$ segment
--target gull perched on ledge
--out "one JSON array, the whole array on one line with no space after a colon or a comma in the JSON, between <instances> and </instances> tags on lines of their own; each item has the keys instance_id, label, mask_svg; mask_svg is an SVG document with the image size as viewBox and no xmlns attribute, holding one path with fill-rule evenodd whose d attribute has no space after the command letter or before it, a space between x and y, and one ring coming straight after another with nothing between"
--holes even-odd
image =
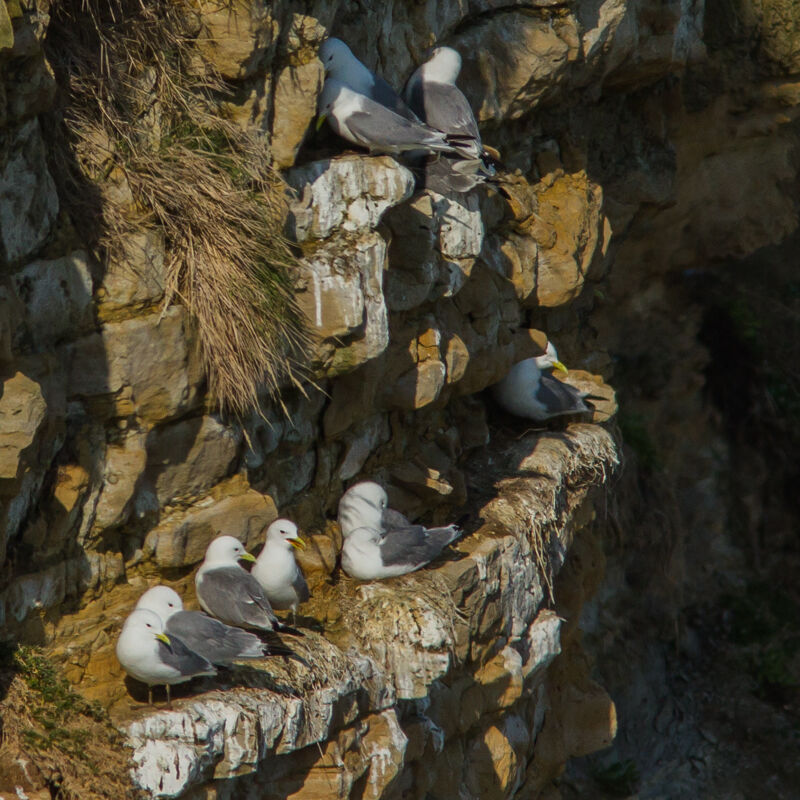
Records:
<instances>
[{"instance_id":1,"label":"gull perched on ledge","mask_svg":"<svg viewBox=\"0 0 800 800\"><path fill-rule=\"evenodd\" d=\"M165 684L168 704L171 704L170 685L187 681L199 675L211 676L216 675L216 669L208 660L192 650L177 637L165 635L161 619L155 612L145 609L135 609L126 619L116 646L117 658L127 673L148 686L148 701L152 706L152 686Z\"/></svg>"},{"instance_id":2,"label":"gull perched on ledge","mask_svg":"<svg viewBox=\"0 0 800 800\"><path fill-rule=\"evenodd\" d=\"M177 637L193 651L217 666L229 666L232 662L242 659L259 659L271 655L291 655L291 650L277 643L265 644L254 634L237 627L230 626L199 611L184 610L180 596L168 586L154 586L141 596L136 607L147 609L157 614L164 624L164 631L168 637Z\"/></svg>"},{"instance_id":3,"label":"gull perched on ledge","mask_svg":"<svg viewBox=\"0 0 800 800\"><path fill-rule=\"evenodd\" d=\"M448 143L444 134L421 123L412 121L332 78L327 78L319 100L320 112L318 127L327 119L336 133L351 142L368 149L373 153L383 153L396 154L407 151L441 152L454 153L456 149Z\"/></svg>"},{"instance_id":4,"label":"gull perched on ledge","mask_svg":"<svg viewBox=\"0 0 800 800\"><path fill-rule=\"evenodd\" d=\"M388 507L388 498L384 489L376 483L368 481L354 485L344 494L339 505L339 521L344 540L342 552L342 567L348 575L360 580L381 579L405 574L417 570L438 556L444 548L460 535L460 529L455 525L430 529L410 523L402 514Z\"/></svg>"},{"instance_id":5,"label":"gull perched on ledge","mask_svg":"<svg viewBox=\"0 0 800 800\"><path fill-rule=\"evenodd\" d=\"M515 364L504 378L492 387L492 394L497 403L505 410L517 416L541 422L560 416L592 411L583 401L589 395L559 380L546 370L555 369L566 373L567 369L558 359L556 349L549 341L545 354L539 357L526 359Z\"/></svg>"},{"instance_id":6,"label":"gull perched on ledge","mask_svg":"<svg viewBox=\"0 0 800 800\"><path fill-rule=\"evenodd\" d=\"M255 557L248 553L237 539L231 536L219 536L208 545L204 560L195 577L196 590L199 603L206 612L230 625L269 633L280 632L301 636L299 631L282 624L277 618L262 588L256 579L239 565L239 560L255 562Z\"/></svg>"},{"instance_id":7,"label":"gull perched on ledge","mask_svg":"<svg viewBox=\"0 0 800 800\"><path fill-rule=\"evenodd\" d=\"M268 527L265 544L252 569L252 574L261 586L273 608L280 609L291 609L294 623L298 605L307 601L310 595L306 580L295 559L294 549L304 549L305 545L298 535L298 527L288 519L278 519Z\"/></svg>"},{"instance_id":8,"label":"gull perched on ledge","mask_svg":"<svg viewBox=\"0 0 800 800\"><path fill-rule=\"evenodd\" d=\"M421 122L420 118L413 112L393 88L382 78L367 68L352 52L345 42L335 37L330 37L323 42L319 50L319 56L325 70L326 77L337 81L356 92L367 97L397 114L415 123Z\"/></svg>"}]
</instances>

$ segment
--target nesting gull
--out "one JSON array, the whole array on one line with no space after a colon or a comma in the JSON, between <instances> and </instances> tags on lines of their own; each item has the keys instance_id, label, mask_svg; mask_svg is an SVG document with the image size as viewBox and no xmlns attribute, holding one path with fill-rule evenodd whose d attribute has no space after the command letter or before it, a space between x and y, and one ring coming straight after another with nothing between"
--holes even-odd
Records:
<instances>
[{"instance_id":1,"label":"nesting gull","mask_svg":"<svg viewBox=\"0 0 800 800\"><path fill-rule=\"evenodd\" d=\"M295 559L293 549L304 549L305 545L298 535L298 527L292 522L285 519L278 519L268 527L265 544L252 569L252 574L260 584L273 608L280 609L291 609L294 622L298 605L309 600L310 594L306 580Z\"/></svg>"},{"instance_id":2,"label":"nesting gull","mask_svg":"<svg viewBox=\"0 0 800 800\"><path fill-rule=\"evenodd\" d=\"M164 684L167 692L167 703L171 704L170 685L184 682L201 675L214 676L217 670L208 660L192 650L177 637L165 635L161 619L155 612L145 609L135 609L126 619L116 646L117 658L127 673L148 686L148 701L152 706L152 686Z\"/></svg>"},{"instance_id":3,"label":"nesting gull","mask_svg":"<svg viewBox=\"0 0 800 800\"><path fill-rule=\"evenodd\" d=\"M515 415L541 422L563 415L586 412L592 410L583 402L588 393L581 392L572 386L559 380L547 371L554 368L566 373L567 369L558 359L556 348L549 342L545 354L539 357L526 359L515 364L503 379L492 387L492 394L499 405L505 410Z\"/></svg>"},{"instance_id":4,"label":"nesting gull","mask_svg":"<svg viewBox=\"0 0 800 800\"><path fill-rule=\"evenodd\" d=\"M302 635L298 631L279 622L259 582L238 564L239 560L255 562L255 557L248 553L237 539L231 536L219 536L208 545L204 560L195 577L196 590L199 603L206 612L230 625L269 633L280 632L296 635Z\"/></svg>"},{"instance_id":5,"label":"nesting gull","mask_svg":"<svg viewBox=\"0 0 800 800\"><path fill-rule=\"evenodd\" d=\"M326 77L338 81L354 91L367 97L403 117L419 124L419 119L398 94L385 80L368 69L352 52L345 42L332 36L324 41L319 50L319 56L325 70Z\"/></svg>"},{"instance_id":6,"label":"nesting gull","mask_svg":"<svg viewBox=\"0 0 800 800\"><path fill-rule=\"evenodd\" d=\"M380 579L404 574L417 570L438 556L445 547L462 533L456 525L427 529L423 526L411 524L401 513L389 508L386 492L377 483L366 481L351 487L342 498L339 505L339 522L343 532L342 566L349 575L360 580Z\"/></svg>"},{"instance_id":7,"label":"nesting gull","mask_svg":"<svg viewBox=\"0 0 800 800\"><path fill-rule=\"evenodd\" d=\"M184 610L182 600L172 588L163 585L153 587L141 596L136 607L150 610L158 614L164 625L164 632L170 637L176 636L192 650L216 666L228 666L234 661L242 659L259 659L269 655L292 655L291 650L276 643L264 644L256 635L236 627L230 626L199 611Z\"/></svg>"},{"instance_id":8,"label":"nesting gull","mask_svg":"<svg viewBox=\"0 0 800 800\"><path fill-rule=\"evenodd\" d=\"M418 122L405 118L367 96L355 91L336 79L328 78L325 83L319 100L320 112L318 127L327 119L336 133L349 141L366 148L371 152L396 154L408 151L443 152L455 153L455 148L446 141L445 134Z\"/></svg>"},{"instance_id":9,"label":"nesting gull","mask_svg":"<svg viewBox=\"0 0 800 800\"><path fill-rule=\"evenodd\" d=\"M433 51L430 59L419 67L412 75L407 84L404 93L406 101L414 113L429 126L444 133L463 160L451 159L439 159L438 170L448 169L454 181L459 179L462 183L470 176L474 185L496 173L490 162L490 156L483 147L476 119L467 99L454 83L461 69L461 55L450 47L438 47Z\"/></svg>"}]
</instances>

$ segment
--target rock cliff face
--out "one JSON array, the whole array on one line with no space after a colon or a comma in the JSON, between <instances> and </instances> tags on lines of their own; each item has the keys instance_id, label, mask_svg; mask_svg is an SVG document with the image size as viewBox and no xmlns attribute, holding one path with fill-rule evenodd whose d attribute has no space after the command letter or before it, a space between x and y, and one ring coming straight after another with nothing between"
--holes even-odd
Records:
<instances>
[{"instance_id":1,"label":"rock cliff face","mask_svg":"<svg viewBox=\"0 0 800 800\"><path fill-rule=\"evenodd\" d=\"M262 131L291 191L287 231L299 254L293 289L314 341L314 386L288 388L245 420L224 417L208 394L195 321L183 304L164 305L168 247L158 226L129 233L123 255L101 263L77 233L67 189L57 189L47 146L61 91L43 52L50 2L0 2L0 409L0 621L8 639L44 645L82 695L102 701L132 746L132 782L151 796L244 797L558 797L555 783L568 759L608 746L616 733L616 706L593 676L587 642L618 705L646 730L657 712L634 717L636 704L663 702L664 688L644 685L660 668L661 646L642 644L634 629L643 619L630 603L680 609L682 587L702 592L701 563L731 546L725 521L727 439L701 395L708 350L698 341L703 307L682 280L785 239L797 228L798 32L787 2L742 7L725 27L717 3L577 2L296 2L195 3L197 48L233 88L220 113ZM149 584L167 581L192 601L192 572L220 530L254 546L279 512L296 520L312 544L302 560L314 597L301 613L310 630L303 646L314 672L283 663L248 669L184 692L174 711L152 711L131 703L112 644L129 607ZM453 46L465 56L460 85L476 110L486 142L500 149L507 169L501 189L484 187L465 197L417 191L413 173L392 158L357 155L312 128L323 73L315 49L327 34L341 36L366 64L400 85L436 42ZM447 559L409 578L358 586L335 567L341 536L332 520L343 489L362 476L383 481L393 504L415 519L465 521L466 535ZM592 420L549 433L517 430L481 393L519 360L543 352L545 330L576 379L602 398ZM654 448L664 486L649 505L630 489ZM622 392L621 427L633 449L620 481L615 397L606 380ZM610 668L612 641L626 641L648 669ZM129 198L125 177L110 172L102 190ZM658 510L668 496L674 515L666 531Z\"/></svg>"}]
</instances>

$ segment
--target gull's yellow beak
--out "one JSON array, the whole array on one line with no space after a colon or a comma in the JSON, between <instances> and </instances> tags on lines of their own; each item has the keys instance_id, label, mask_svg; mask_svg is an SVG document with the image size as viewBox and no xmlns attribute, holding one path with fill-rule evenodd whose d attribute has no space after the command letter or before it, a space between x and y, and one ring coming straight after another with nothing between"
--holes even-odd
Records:
<instances>
[{"instance_id":1,"label":"gull's yellow beak","mask_svg":"<svg viewBox=\"0 0 800 800\"><path fill-rule=\"evenodd\" d=\"M319 132L322 126L327 118L327 113L322 113L318 115L316 126L316 131Z\"/></svg>"},{"instance_id":2,"label":"gull's yellow beak","mask_svg":"<svg viewBox=\"0 0 800 800\"><path fill-rule=\"evenodd\" d=\"M246 552L244 553L238 557L240 561L241 560L251 562L255 562L257 558L248 552Z\"/></svg>"},{"instance_id":3,"label":"gull's yellow beak","mask_svg":"<svg viewBox=\"0 0 800 800\"><path fill-rule=\"evenodd\" d=\"M288 539L289 543L296 549L300 550L301 549L305 549L306 546L304 542L299 538Z\"/></svg>"},{"instance_id":4,"label":"gull's yellow beak","mask_svg":"<svg viewBox=\"0 0 800 800\"><path fill-rule=\"evenodd\" d=\"M553 362L553 367L558 370L566 374L568 374L568 370L565 365L561 362L557 360Z\"/></svg>"},{"instance_id":5,"label":"gull's yellow beak","mask_svg":"<svg viewBox=\"0 0 800 800\"><path fill-rule=\"evenodd\" d=\"M155 634L155 638L161 641L167 645L167 646L171 646L171 642L169 638L166 634L162 632L162 633Z\"/></svg>"}]
</instances>

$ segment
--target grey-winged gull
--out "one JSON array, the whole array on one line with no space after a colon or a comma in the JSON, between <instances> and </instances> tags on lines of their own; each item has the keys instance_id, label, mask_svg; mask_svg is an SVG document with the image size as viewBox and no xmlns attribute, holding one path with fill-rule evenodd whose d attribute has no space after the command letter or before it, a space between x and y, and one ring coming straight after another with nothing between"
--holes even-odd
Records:
<instances>
[{"instance_id":1,"label":"grey-winged gull","mask_svg":"<svg viewBox=\"0 0 800 800\"><path fill-rule=\"evenodd\" d=\"M342 567L350 576L360 580L380 579L409 573L425 565L438 556L445 547L460 535L460 529L455 525L428 529L421 525L411 524L401 513L389 508L385 490L375 482L367 481L354 485L343 495L339 505L339 522L343 532Z\"/></svg>"},{"instance_id":2,"label":"grey-winged gull","mask_svg":"<svg viewBox=\"0 0 800 800\"><path fill-rule=\"evenodd\" d=\"M420 123L405 118L365 95L355 91L338 80L329 77L325 83L319 101L320 114L318 121L318 127L327 119L336 133L351 142L368 149L373 153L386 153L395 154L410 151L439 152L455 152L455 148L446 141L445 134Z\"/></svg>"},{"instance_id":3,"label":"grey-winged gull","mask_svg":"<svg viewBox=\"0 0 800 800\"><path fill-rule=\"evenodd\" d=\"M587 394L559 380L547 371L554 368L566 373L567 369L558 359L556 349L549 341L545 354L539 357L526 359L515 364L504 378L492 387L493 397L503 409L515 415L541 422L564 415L591 411L583 401Z\"/></svg>"},{"instance_id":4,"label":"grey-winged gull","mask_svg":"<svg viewBox=\"0 0 800 800\"><path fill-rule=\"evenodd\" d=\"M251 573L260 584L273 608L278 609L291 609L294 623L298 605L307 601L310 595L305 578L295 559L294 549L305 549L305 544L299 536L297 526L288 519L278 519L267 528L265 544L254 565Z\"/></svg>"},{"instance_id":5,"label":"grey-winged gull","mask_svg":"<svg viewBox=\"0 0 800 800\"><path fill-rule=\"evenodd\" d=\"M167 702L171 705L170 685L187 681L199 675L214 676L217 670L208 660L192 650L176 636L169 636L164 633L162 620L155 612L145 609L135 609L126 619L116 646L117 658L127 673L148 686L148 701L152 706L152 686L164 684L167 692Z\"/></svg>"},{"instance_id":6,"label":"grey-winged gull","mask_svg":"<svg viewBox=\"0 0 800 800\"><path fill-rule=\"evenodd\" d=\"M326 77L338 81L356 92L365 96L411 121L419 123L419 119L398 94L385 80L368 69L352 52L346 43L334 36L325 40L320 47L319 56L325 70Z\"/></svg>"},{"instance_id":7,"label":"grey-winged gull","mask_svg":"<svg viewBox=\"0 0 800 800\"><path fill-rule=\"evenodd\" d=\"M269 633L280 632L301 636L299 631L282 624L275 615L263 589L253 575L239 565L239 560L255 562L255 557L251 555L235 537L222 535L216 538L208 546L204 560L195 577L196 592L200 605L206 612L230 625Z\"/></svg>"},{"instance_id":8,"label":"grey-winged gull","mask_svg":"<svg viewBox=\"0 0 800 800\"><path fill-rule=\"evenodd\" d=\"M467 162L447 164L457 176L473 175L475 180L495 175L495 169L489 164L489 155L484 149L475 116L467 99L454 83L461 69L461 55L450 47L439 47L434 49L430 58L413 73L406 85L404 96L411 110L427 125L445 134L448 142L456 148L459 154Z\"/></svg>"},{"instance_id":9,"label":"grey-winged gull","mask_svg":"<svg viewBox=\"0 0 800 800\"><path fill-rule=\"evenodd\" d=\"M230 626L200 611L184 610L180 596L170 587L159 585L151 588L140 597L136 607L150 610L158 614L164 625L164 631L169 637L176 636L192 650L216 666L228 666L234 661L244 659L259 659L271 655L292 655L292 651L277 643L265 644L254 634L237 627Z\"/></svg>"}]
</instances>

